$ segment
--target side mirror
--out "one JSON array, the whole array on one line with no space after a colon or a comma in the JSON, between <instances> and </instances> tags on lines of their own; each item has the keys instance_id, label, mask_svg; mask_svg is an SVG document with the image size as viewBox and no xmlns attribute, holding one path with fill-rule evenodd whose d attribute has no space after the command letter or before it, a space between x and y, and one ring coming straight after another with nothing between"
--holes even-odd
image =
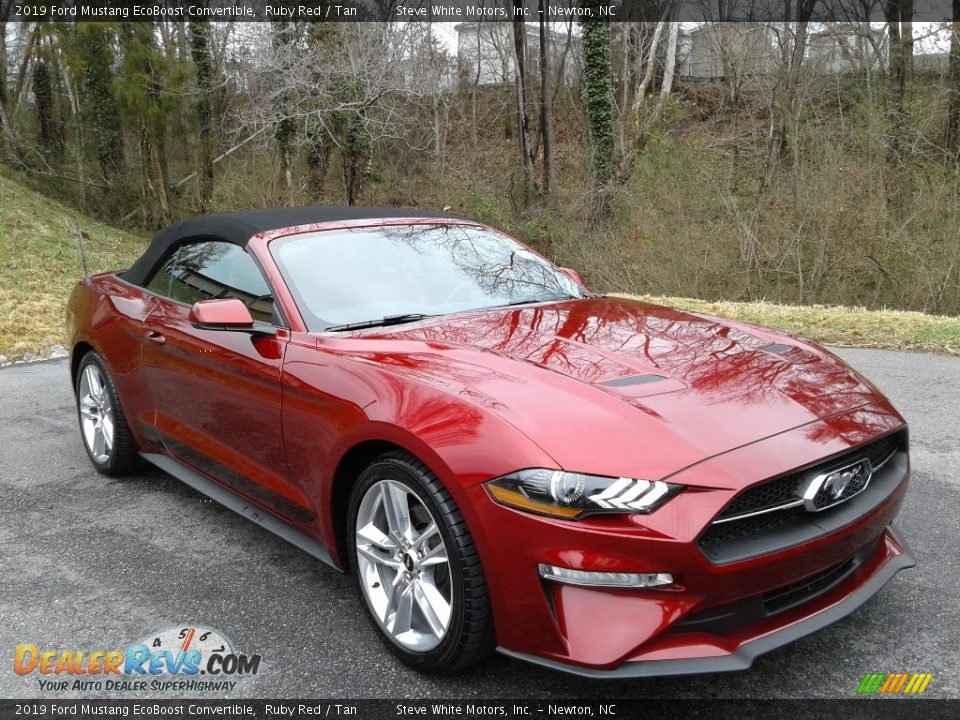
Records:
<instances>
[{"instance_id":1,"label":"side mirror","mask_svg":"<svg viewBox=\"0 0 960 720\"><path fill-rule=\"evenodd\" d=\"M583 279L579 272L574 269L567 267L561 267L560 270L572 280L581 286L586 286Z\"/></svg>"},{"instance_id":2,"label":"side mirror","mask_svg":"<svg viewBox=\"0 0 960 720\"><path fill-rule=\"evenodd\" d=\"M216 299L196 302L192 307L189 314L189 321L194 325L201 328L215 330L252 330L254 325L254 320L249 310L241 300L234 298L230 299Z\"/></svg>"}]
</instances>

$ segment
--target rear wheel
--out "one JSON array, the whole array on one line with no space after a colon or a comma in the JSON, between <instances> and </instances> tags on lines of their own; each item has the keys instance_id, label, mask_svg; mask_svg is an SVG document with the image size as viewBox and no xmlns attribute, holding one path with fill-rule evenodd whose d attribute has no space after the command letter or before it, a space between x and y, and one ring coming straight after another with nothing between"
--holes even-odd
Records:
<instances>
[{"instance_id":1,"label":"rear wheel","mask_svg":"<svg viewBox=\"0 0 960 720\"><path fill-rule=\"evenodd\" d=\"M493 628L486 585L476 548L458 508L440 482L423 464L402 452L384 454L365 469L353 490L349 507L349 561L367 609L386 644L406 663L424 671L453 672L485 659L493 650Z\"/></svg>"},{"instance_id":2,"label":"rear wheel","mask_svg":"<svg viewBox=\"0 0 960 720\"><path fill-rule=\"evenodd\" d=\"M97 354L91 351L84 356L79 367L75 389L81 436L88 455L97 471L108 476L123 476L133 471L139 466L139 457L111 377L104 364Z\"/></svg>"}]
</instances>

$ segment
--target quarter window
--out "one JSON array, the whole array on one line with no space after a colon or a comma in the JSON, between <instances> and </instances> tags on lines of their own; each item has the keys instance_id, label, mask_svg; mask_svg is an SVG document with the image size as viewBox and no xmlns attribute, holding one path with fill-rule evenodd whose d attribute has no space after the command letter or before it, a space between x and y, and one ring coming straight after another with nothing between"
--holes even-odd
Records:
<instances>
[{"instance_id":1,"label":"quarter window","mask_svg":"<svg viewBox=\"0 0 960 720\"><path fill-rule=\"evenodd\" d=\"M255 262L242 248L231 243L215 241L206 241L181 246L155 273L146 288L157 294L188 305L200 301L214 299L235 298L244 302L255 320L280 325L272 292Z\"/></svg>"}]
</instances>

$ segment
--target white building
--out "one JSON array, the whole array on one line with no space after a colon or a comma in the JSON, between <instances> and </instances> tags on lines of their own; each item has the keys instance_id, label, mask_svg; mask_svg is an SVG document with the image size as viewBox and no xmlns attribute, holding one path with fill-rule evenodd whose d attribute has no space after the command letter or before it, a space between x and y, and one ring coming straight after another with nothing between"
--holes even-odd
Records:
<instances>
[{"instance_id":1,"label":"white building","mask_svg":"<svg viewBox=\"0 0 960 720\"><path fill-rule=\"evenodd\" d=\"M513 84L515 77L516 65L513 24L508 22L474 22L455 25L458 42L457 54L460 78L462 82L479 85L494 85ZM569 84L574 76L574 60L577 49L577 37L549 29L549 38L553 73L561 72L560 76L565 84ZM527 52L526 63L528 75L534 77L539 75L540 55L539 24L527 22L525 26Z\"/></svg>"}]
</instances>

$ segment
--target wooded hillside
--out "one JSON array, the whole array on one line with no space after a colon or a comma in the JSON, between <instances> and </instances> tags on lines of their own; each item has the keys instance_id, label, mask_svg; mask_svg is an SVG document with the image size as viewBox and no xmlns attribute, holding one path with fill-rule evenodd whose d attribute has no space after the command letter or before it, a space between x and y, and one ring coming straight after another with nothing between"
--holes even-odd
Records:
<instances>
[{"instance_id":1,"label":"wooded hillside","mask_svg":"<svg viewBox=\"0 0 960 720\"><path fill-rule=\"evenodd\" d=\"M650 23L588 23L583 26L486 23L474 36L479 52L454 52L430 24L6 23L11 0L0 0L0 153L3 172L103 220L147 231L200 212L275 205L357 203L449 208L501 227L564 263L581 268L595 288L719 299L865 305L960 315L960 53L954 27L910 24L909 3L887 2L887 23L826 26L808 21L817 0L800 2L797 22L751 26L745 23L696 27L671 21L670 3L655 4ZM917 50L942 48L942 62ZM499 78L484 63L499 62Z\"/></svg>"}]
</instances>

